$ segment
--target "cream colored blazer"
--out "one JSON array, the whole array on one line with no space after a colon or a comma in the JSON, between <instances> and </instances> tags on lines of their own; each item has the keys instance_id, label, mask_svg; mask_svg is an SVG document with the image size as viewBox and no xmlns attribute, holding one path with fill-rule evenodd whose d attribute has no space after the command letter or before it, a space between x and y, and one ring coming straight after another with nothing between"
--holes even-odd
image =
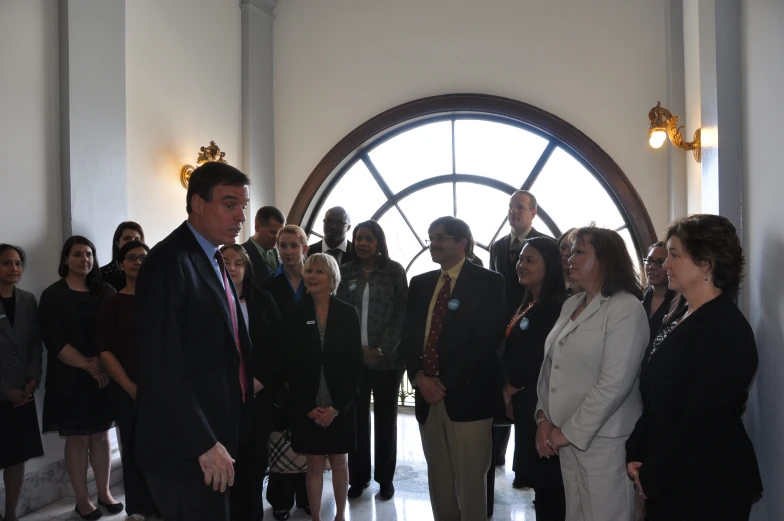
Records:
<instances>
[{"instance_id":1,"label":"cream colored blazer","mask_svg":"<svg viewBox=\"0 0 784 521\"><path fill-rule=\"evenodd\" d=\"M598 294L574 322L570 317L585 299L585 292L574 296L564 303L560 316L545 342L545 359L539 375L537 411L542 410L553 425L559 427L572 445L581 450L587 450L595 436L618 438L630 435L641 412L642 407L638 389L641 364L649 339L649 329L647 316L639 300L629 293L622 292L609 297Z\"/></svg>"}]
</instances>

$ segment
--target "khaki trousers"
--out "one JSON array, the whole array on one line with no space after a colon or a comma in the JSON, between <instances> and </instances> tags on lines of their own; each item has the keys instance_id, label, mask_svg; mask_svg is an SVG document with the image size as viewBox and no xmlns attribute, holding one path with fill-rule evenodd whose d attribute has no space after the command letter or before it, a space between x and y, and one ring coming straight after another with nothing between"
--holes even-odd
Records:
<instances>
[{"instance_id":1,"label":"khaki trousers","mask_svg":"<svg viewBox=\"0 0 784 521\"><path fill-rule=\"evenodd\" d=\"M435 521L482 521L487 519L486 476L491 464L492 440L492 418L470 422L453 422L449 418L443 401L430 406L426 423L419 426L425 458L428 465L428 481L431 503Z\"/></svg>"}]
</instances>

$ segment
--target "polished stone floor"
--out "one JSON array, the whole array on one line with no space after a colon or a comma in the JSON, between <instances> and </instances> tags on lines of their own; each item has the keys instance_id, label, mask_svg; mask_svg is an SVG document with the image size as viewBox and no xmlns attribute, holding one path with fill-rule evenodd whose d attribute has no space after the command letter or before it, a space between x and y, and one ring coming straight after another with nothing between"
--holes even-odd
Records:
<instances>
[{"instance_id":1,"label":"polished stone floor","mask_svg":"<svg viewBox=\"0 0 784 521\"><path fill-rule=\"evenodd\" d=\"M391 501L382 501L378 495L378 485L373 482L360 498L349 502L346 519L354 521L427 521L433 519L428 493L426 468L417 423L412 413L400 413L398 420L398 463L395 480L396 494ZM494 520L535 521L535 516L532 501L534 493L530 490L516 490L511 487L513 476L511 465L514 441L511 439L507 454L507 466L496 468L496 488ZM74 513L74 498L65 498L23 518L22 521L78 520L78 516ZM335 504L329 472L326 472L322 505L322 518L326 521L334 520ZM294 510L290 520L302 520L311 519L302 510ZM122 485L113 489L116 498L122 502L124 496ZM125 521L125 513L114 516L102 518L111 521ZM266 502L265 520L273 520L271 509Z\"/></svg>"}]
</instances>

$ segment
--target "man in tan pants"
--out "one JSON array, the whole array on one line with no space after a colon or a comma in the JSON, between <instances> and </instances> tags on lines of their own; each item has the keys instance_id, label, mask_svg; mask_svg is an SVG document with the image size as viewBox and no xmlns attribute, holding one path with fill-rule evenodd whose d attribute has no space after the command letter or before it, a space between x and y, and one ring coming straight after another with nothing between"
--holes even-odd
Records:
<instances>
[{"instance_id":1,"label":"man in tan pants","mask_svg":"<svg viewBox=\"0 0 784 521\"><path fill-rule=\"evenodd\" d=\"M415 408L428 468L429 489L435 521L477 521L487 518L486 475L491 463L492 428L494 379L498 373L495 352L502 340L504 328L504 278L500 275L465 261L473 246L471 231L466 223L453 217L442 217L433 222L428 230L431 257L442 269L414 277L411 281L401 347L408 374L415 388Z\"/></svg>"}]
</instances>

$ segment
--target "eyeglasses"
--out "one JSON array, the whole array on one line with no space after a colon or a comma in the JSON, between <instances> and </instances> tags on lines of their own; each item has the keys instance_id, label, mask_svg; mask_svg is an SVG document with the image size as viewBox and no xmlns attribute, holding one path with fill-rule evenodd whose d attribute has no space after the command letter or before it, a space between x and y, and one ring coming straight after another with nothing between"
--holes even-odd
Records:
<instances>
[{"instance_id":1,"label":"eyeglasses","mask_svg":"<svg viewBox=\"0 0 784 521\"><path fill-rule=\"evenodd\" d=\"M135 262L138 261L141 263L143 263L147 257L147 255L135 255L131 254L126 256L125 255L124 260L131 262Z\"/></svg>"},{"instance_id":2,"label":"eyeglasses","mask_svg":"<svg viewBox=\"0 0 784 521\"><path fill-rule=\"evenodd\" d=\"M431 236L426 240L424 241L426 245L429 245L433 243L442 243L444 240L449 239L458 239L454 236L444 235L440 235Z\"/></svg>"},{"instance_id":3,"label":"eyeglasses","mask_svg":"<svg viewBox=\"0 0 784 521\"><path fill-rule=\"evenodd\" d=\"M647 257L642 259L644 264L647 265L654 264L660 268L662 267L666 260L664 259L656 259L649 257Z\"/></svg>"}]
</instances>

